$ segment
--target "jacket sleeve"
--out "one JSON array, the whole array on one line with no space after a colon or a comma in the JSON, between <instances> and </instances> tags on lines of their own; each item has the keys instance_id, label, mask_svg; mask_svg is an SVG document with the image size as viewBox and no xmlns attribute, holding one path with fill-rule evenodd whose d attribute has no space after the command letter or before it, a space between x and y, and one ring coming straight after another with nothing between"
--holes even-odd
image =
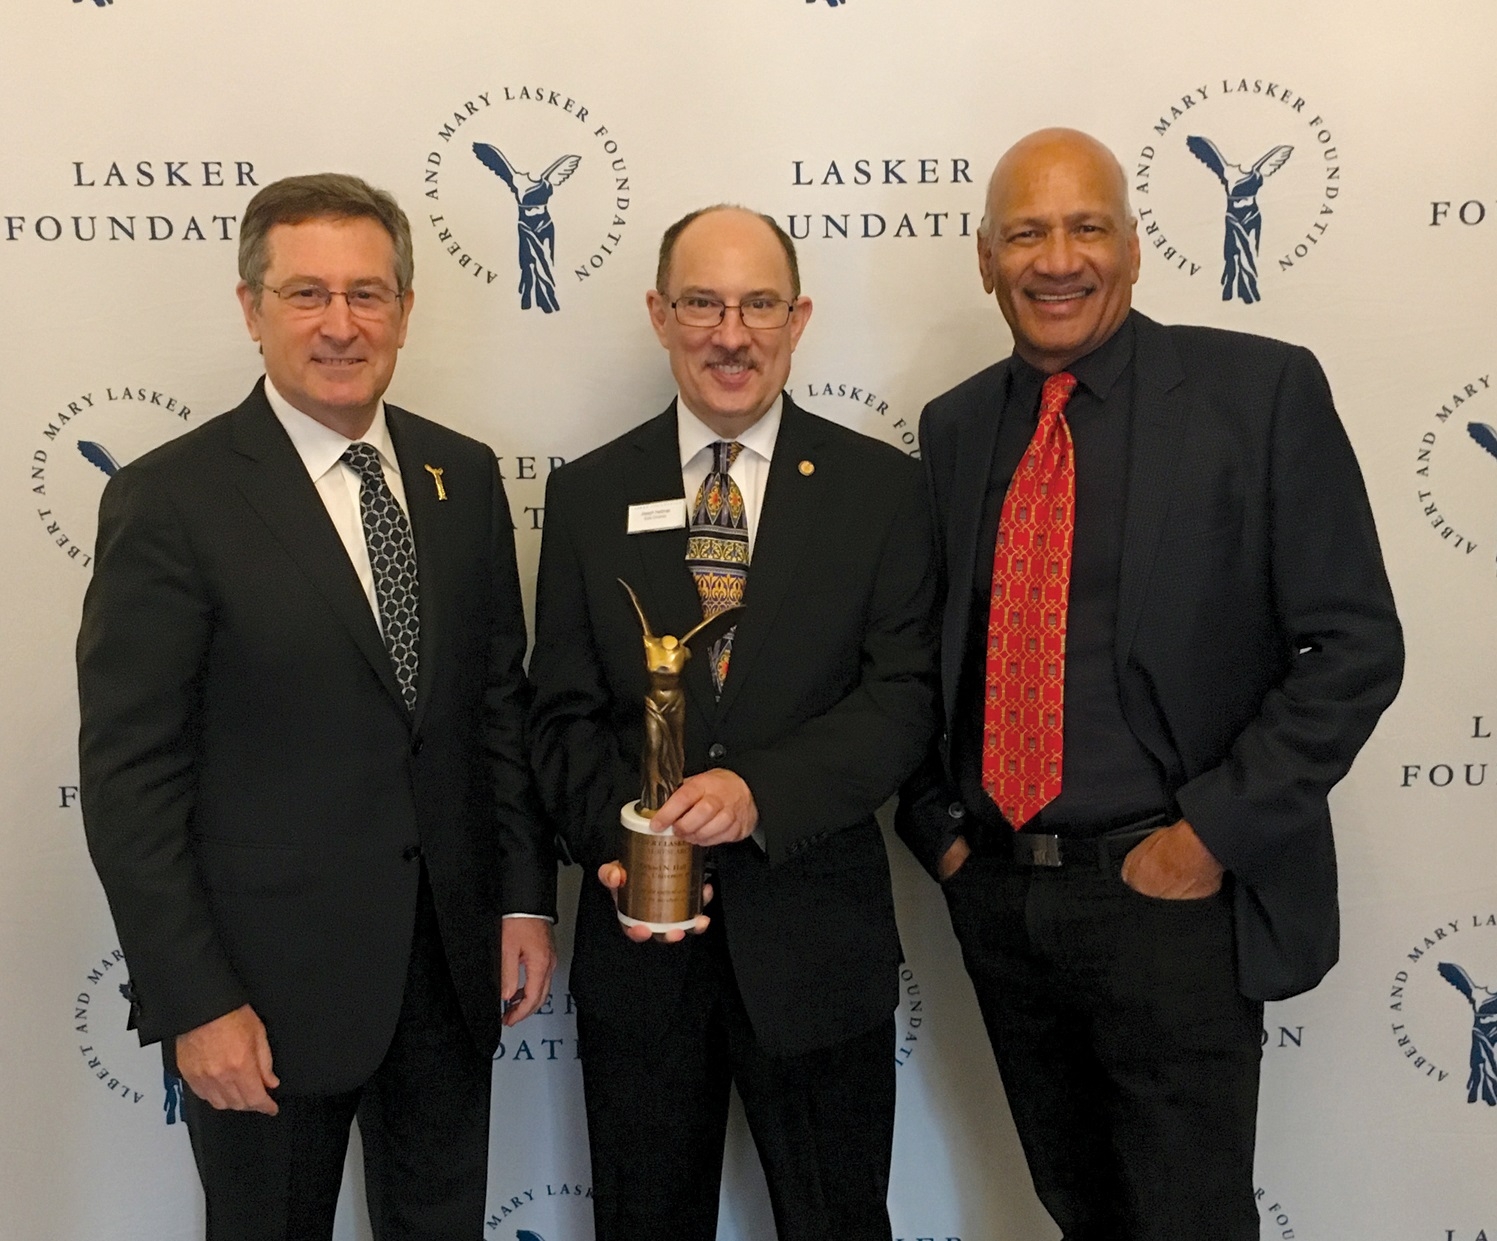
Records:
<instances>
[{"instance_id":1,"label":"jacket sleeve","mask_svg":"<svg viewBox=\"0 0 1497 1241\"><path fill-rule=\"evenodd\" d=\"M194 805L200 687L211 640L214 603L195 561L188 533L160 478L127 467L109 483L102 498L93 577L85 598L77 650L80 715L80 799L89 850L105 891L131 975L138 1029L143 1044L170 1038L240 1007L248 998L219 940L188 840Z\"/></svg>"},{"instance_id":2,"label":"jacket sleeve","mask_svg":"<svg viewBox=\"0 0 1497 1241\"><path fill-rule=\"evenodd\" d=\"M930 508L918 470L890 482L889 513L864 616L859 675L856 686L830 709L788 731L772 745L740 755L729 763L747 782L754 796L772 864L778 864L812 841L865 820L894 793L924 756L936 727L935 648L932 626L936 576Z\"/></svg>"},{"instance_id":3,"label":"jacket sleeve","mask_svg":"<svg viewBox=\"0 0 1497 1241\"><path fill-rule=\"evenodd\" d=\"M565 493L566 473L561 470L548 478L545 521L536 588L536 638L530 672L536 691L530 715L530 752L542 799L557 828L568 858L591 870L617 856L616 835L620 806L640 795L640 776L621 752L612 717L612 698L591 628L583 568L570 524L572 505Z\"/></svg>"},{"instance_id":4,"label":"jacket sleeve","mask_svg":"<svg viewBox=\"0 0 1497 1241\"><path fill-rule=\"evenodd\" d=\"M1186 783L1176 795L1183 814L1221 864L1251 884L1281 868L1294 836L1345 773L1399 687L1403 665L1402 637L1363 480L1322 370L1308 350L1295 348L1279 375L1270 430L1267 509L1271 587L1278 625L1290 652L1287 673L1266 694L1256 715L1238 734L1223 762Z\"/></svg>"},{"instance_id":5,"label":"jacket sleeve","mask_svg":"<svg viewBox=\"0 0 1497 1241\"><path fill-rule=\"evenodd\" d=\"M491 545L493 549L494 625L490 645L484 705L483 743L494 794L500 853L499 895L501 912L556 917L556 859L551 830L539 802L530 769L526 738L526 714L532 692L523 664L527 638L510 511L496 461L492 476L493 484Z\"/></svg>"}]
</instances>

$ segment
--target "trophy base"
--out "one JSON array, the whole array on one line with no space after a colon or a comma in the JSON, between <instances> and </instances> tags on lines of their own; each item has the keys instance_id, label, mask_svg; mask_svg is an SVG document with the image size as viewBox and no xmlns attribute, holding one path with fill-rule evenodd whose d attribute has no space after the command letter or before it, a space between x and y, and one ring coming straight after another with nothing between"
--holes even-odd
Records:
<instances>
[{"instance_id":1,"label":"trophy base","mask_svg":"<svg viewBox=\"0 0 1497 1241\"><path fill-rule=\"evenodd\" d=\"M620 855L628 879L618 894L618 920L626 927L644 927L655 934L693 930L701 910L703 877L702 850L689 842L676 838L671 830L652 831L649 819L639 812L637 802L621 807L620 817L623 828Z\"/></svg>"}]
</instances>

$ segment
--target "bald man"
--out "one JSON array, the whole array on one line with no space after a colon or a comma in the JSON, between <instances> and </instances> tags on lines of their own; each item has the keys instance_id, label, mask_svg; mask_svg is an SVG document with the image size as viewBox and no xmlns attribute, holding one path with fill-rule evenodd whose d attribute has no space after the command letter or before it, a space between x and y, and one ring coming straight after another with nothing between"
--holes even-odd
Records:
<instances>
[{"instance_id":1,"label":"bald man","mask_svg":"<svg viewBox=\"0 0 1497 1241\"><path fill-rule=\"evenodd\" d=\"M1013 333L1014 353L931 402L921 418L921 448L947 574L940 642L945 741L904 791L899 833L942 885L1039 1196L1069 1241L1256 1241L1253 1173L1262 1005L1313 988L1339 951L1335 867L1327 798L1399 687L1402 640L1361 475L1319 365L1304 348L1204 327L1163 327L1130 308L1141 252L1122 170L1105 146L1074 130L1044 130L1019 141L996 165L978 238L978 271Z\"/></svg>"},{"instance_id":2,"label":"bald man","mask_svg":"<svg viewBox=\"0 0 1497 1241\"><path fill-rule=\"evenodd\" d=\"M691 213L666 231L647 307L679 393L664 412L551 475L538 579L531 747L542 793L586 878L579 903L573 969L598 1241L714 1241L730 1083L736 1085L765 1171L779 1241L891 1241L886 1201L892 1149L899 946L886 851L873 813L920 763L935 727L934 565L928 504L918 465L895 450L801 410L784 391L794 351L810 317L791 240L768 216L724 206ZM707 849L714 890L703 933L662 943L621 929L608 890L629 879L617 864L620 806L639 799L647 674L638 619L618 578L635 588L654 633L680 635L700 624L710 603L742 591L743 612L696 638L682 677L686 779L652 820ZM643 507L674 509L673 521L631 522ZM712 510L733 517L703 529Z\"/></svg>"}]
</instances>

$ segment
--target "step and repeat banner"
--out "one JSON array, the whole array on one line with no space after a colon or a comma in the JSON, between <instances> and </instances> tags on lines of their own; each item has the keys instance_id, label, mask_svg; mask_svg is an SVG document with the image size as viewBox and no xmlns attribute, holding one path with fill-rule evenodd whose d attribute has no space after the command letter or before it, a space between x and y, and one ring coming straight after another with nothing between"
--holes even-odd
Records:
<instances>
[{"instance_id":1,"label":"step and repeat banner","mask_svg":"<svg viewBox=\"0 0 1497 1241\"><path fill-rule=\"evenodd\" d=\"M340 0L189 4L176 0L7 0L0 18L0 513L3 563L0 748L0 1241L171 1241L200 1234L202 1212L176 1087L125 1029L124 965L84 847L77 802L73 644L105 478L122 464L238 402L260 372L233 295L238 218L256 188L287 174L347 169L393 191L412 217L417 249L416 312L390 397L493 444L509 489L527 602L541 535L546 474L664 407L674 387L644 312L660 231L689 208L726 199L771 212L796 239L815 316L794 361L793 395L807 407L913 454L922 403L1010 350L1005 325L979 284L974 247L987 171L1012 140L1044 124L1077 125L1109 143L1127 169L1144 252L1136 303L1152 317L1259 332L1309 345L1323 362L1366 474L1408 636L1406 686L1334 799L1342 873L1344 960L1317 992L1267 1009L1258 1182L1264 1241L1480 1241L1497 1235L1492 1024L1497 1006L1497 676L1492 641L1497 582L1497 99L1491 74L1497 12L1480 0L1397 5L1058 0L1039 8L994 0L434 0L417 5ZM892 1221L902 1241L1029 1241L1057 1235L1033 1195L938 892L896 844L892 852L904 945ZM497 1062L488 1238L585 1241L593 1235L574 1014L563 960L549 1004L509 1036ZM737 1241L773 1236L761 1174L740 1120L732 1132L721 1235ZM554 260L518 242L518 200L543 204L556 231ZM1250 195L1262 219L1254 279L1237 278L1247 234L1233 225ZM367 1237L354 1153L338 1229L342 1240ZM475 141L495 145L519 173L510 187L472 155ZM580 875L564 875L563 950Z\"/></svg>"}]
</instances>

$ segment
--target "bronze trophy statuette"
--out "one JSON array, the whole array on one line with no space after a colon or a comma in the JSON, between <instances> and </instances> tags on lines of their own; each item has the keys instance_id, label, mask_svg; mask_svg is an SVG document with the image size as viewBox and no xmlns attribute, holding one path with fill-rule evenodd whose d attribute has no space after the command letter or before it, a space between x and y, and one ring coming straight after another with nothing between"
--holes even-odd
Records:
<instances>
[{"instance_id":1,"label":"bronze trophy statuette","mask_svg":"<svg viewBox=\"0 0 1497 1241\"><path fill-rule=\"evenodd\" d=\"M621 579L640 621L650 685L645 697L645 736L642 757L643 789L639 801L621 807L622 838L619 858L627 877L617 894L618 919L626 926L642 926L656 934L693 928L702 908L703 849L675 836L671 829L652 830L649 821L683 782L685 697L680 678L691 655L687 642L732 608L713 614L679 638L669 635L655 636L633 589Z\"/></svg>"}]
</instances>

